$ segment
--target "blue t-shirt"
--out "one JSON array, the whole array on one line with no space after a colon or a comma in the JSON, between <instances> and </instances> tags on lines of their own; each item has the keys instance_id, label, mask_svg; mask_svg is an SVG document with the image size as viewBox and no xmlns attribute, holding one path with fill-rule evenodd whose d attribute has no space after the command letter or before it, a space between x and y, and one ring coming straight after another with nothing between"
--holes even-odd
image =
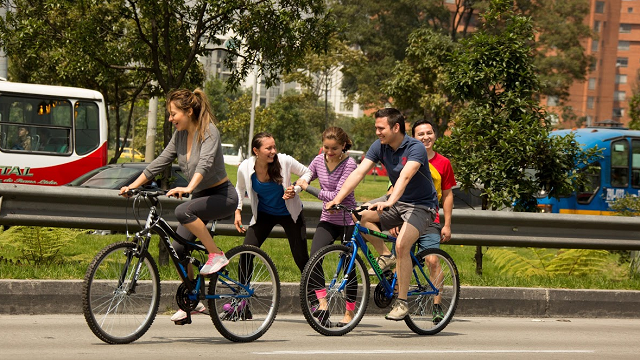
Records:
<instances>
[{"instance_id":1,"label":"blue t-shirt","mask_svg":"<svg viewBox=\"0 0 640 360\"><path fill-rule=\"evenodd\" d=\"M259 181L255 173L254 172L251 176L253 190L258 194L258 211L267 213L276 216L290 216L290 214L286 207L284 199L282 198L284 194L284 188L279 184L272 181L264 182L265 183Z\"/></svg>"},{"instance_id":2,"label":"blue t-shirt","mask_svg":"<svg viewBox=\"0 0 640 360\"><path fill-rule=\"evenodd\" d=\"M399 200L406 203L425 206L434 209L438 209L437 194L430 172L427 154L425 147L421 142L409 136L405 135L401 145L394 151L388 144L381 144L379 139L374 142L366 153L366 158L376 163L379 161L386 167L390 181L394 185L399 177L400 173L408 161L415 161L421 164L417 173L411 178Z\"/></svg>"}]
</instances>

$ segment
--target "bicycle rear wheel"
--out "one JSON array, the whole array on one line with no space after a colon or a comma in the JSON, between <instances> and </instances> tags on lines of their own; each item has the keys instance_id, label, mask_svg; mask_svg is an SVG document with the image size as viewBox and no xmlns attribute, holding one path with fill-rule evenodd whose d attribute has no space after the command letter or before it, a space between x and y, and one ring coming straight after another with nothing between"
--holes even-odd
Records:
<instances>
[{"instance_id":1,"label":"bicycle rear wheel","mask_svg":"<svg viewBox=\"0 0 640 360\"><path fill-rule=\"evenodd\" d=\"M422 335L433 335L443 330L451 320L454 315L458 303L460 287L457 267L449 254L442 250L433 248L424 250L416 256L422 265L414 264L407 300L409 307L409 315L404 319L409 328L416 333ZM425 294L425 292L433 292L434 288L439 290L439 294ZM429 284L430 280L434 287Z\"/></svg>"},{"instance_id":2,"label":"bicycle rear wheel","mask_svg":"<svg viewBox=\"0 0 640 360\"><path fill-rule=\"evenodd\" d=\"M109 245L100 251L90 264L84 278L82 298L84 316L89 327L98 338L107 343L116 344L130 343L138 339L149 329L155 318L158 309L160 294L160 282L157 266L149 254L140 258L136 250L137 244L130 242L121 242ZM141 263L138 280L132 283L138 263Z\"/></svg>"},{"instance_id":3,"label":"bicycle rear wheel","mask_svg":"<svg viewBox=\"0 0 640 360\"><path fill-rule=\"evenodd\" d=\"M279 307L280 297L280 283L278 274L274 264L267 254L258 247L247 245L243 245L232 249L226 253L229 263L225 268L218 273L212 275L209 285L208 295L214 295L219 298L208 300L211 318L217 330L227 339L236 342L249 342L260 338L271 326L276 316ZM235 283L247 284L248 290Z\"/></svg>"},{"instance_id":4,"label":"bicycle rear wheel","mask_svg":"<svg viewBox=\"0 0 640 360\"><path fill-rule=\"evenodd\" d=\"M300 296L302 312L306 320L312 328L321 334L329 336L338 336L346 334L356 327L364 315L368 304L370 284L365 265L361 258L356 254L353 270L348 274L346 270L353 255L352 249L342 245L330 245L321 249L312 256L302 273L300 289ZM341 322L348 306L353 308L353 319L345 324ZM328 306L325 312L319 309L319 298L325 298ZM342 289L338 288L346 281L346 286Z\"/></svg>"}]
</instances>

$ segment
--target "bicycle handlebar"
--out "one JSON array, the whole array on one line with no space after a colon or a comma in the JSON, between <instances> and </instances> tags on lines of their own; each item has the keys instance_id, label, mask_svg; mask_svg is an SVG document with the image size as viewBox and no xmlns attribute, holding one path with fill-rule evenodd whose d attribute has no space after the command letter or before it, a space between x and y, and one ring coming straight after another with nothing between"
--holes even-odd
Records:
<instances>
[{"instance_id":1,"label":"bicycle handlebar","mask_svg":"<svg viewBox=\"0 0 640 360\"><path fill-rule=\"evenodd\" d=\"M359 213L365 210L368 210L368 208L363 206L357 207L352 209L347 207L347 206L340 204L336 204L338 205L334 205L329 209L327 210L342 210L353 214L354 213Z\"/></svg>"},{"instance_id":2,"label":"bicycle handlebar","mask_svg":"<svg viewBox=\"0 0 640 360\"><path fill-rule=\"evenodd\" d=\"M139 196L152 198L156 198L160 196L165 195L169 191L165 190L156 188L154 189L141 189L137 188L135 189L131 189L120 195L135 196ZM187 198L191 195L189 193L185 193L181 195L183 198Z\"/></svg>"}]
</instances>

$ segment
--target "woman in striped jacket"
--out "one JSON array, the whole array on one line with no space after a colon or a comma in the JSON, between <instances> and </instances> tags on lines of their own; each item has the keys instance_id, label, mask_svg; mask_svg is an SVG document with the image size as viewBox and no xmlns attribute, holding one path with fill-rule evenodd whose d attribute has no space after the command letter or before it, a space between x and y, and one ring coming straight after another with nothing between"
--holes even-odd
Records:
<instances>
[{"instance_id":1,"label":"woman in striped jacket","mask_svg":"<svg viewBox=\"0 0 640 360\"><path fill-rule=\"evenodd\" d=\"M323 210L311 246L311 256L320 249L333 243L335 239L350 238L354 227L354 223L350 215L339 212L331 213L324 208L325 204L334 198L350 174L357 166L353 158L349 157L346 152L350 149L352 143L345 131L338 127L329 127L322 134L323 153L316 156L309 166L312 175L311 180L318 179L320 184L320 189L311 186L301 178L297 183L304 190L323 201ZM312 284L316 284L316 295L320 304L314 312L314 316L324 323L328 323L330 315L327 310L326 291L323 278L318 276L312 280ZM355 308L355 289L347 289L348 300L346 306L346 312L342 320L336 324L340 327L346 325L353 317L353 312ZM342 204L350 208L356 208L356 203L353 191L345 199Z\"/></svg>"}]
</instances>

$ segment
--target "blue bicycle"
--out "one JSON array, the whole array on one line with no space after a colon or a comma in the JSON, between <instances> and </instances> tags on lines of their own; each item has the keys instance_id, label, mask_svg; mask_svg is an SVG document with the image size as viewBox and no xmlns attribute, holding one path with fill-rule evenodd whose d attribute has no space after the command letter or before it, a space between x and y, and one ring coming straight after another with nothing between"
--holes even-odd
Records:
<instances>
[{"instance_id":1,"label":"blue bicycle","mask_svg":"<svg viewBox=\"0 0 640 360\"><path fill-rule=\"evenodd\" d=\"M175 324L182 325L191 323L191 313L202 300L208 300L209 315L218 331L227 339L237 342L246 342L256 340L268 330L276 317L280 300L280 283L277 271L272 261L266 253L257 247L246 245L236 247L225 253L230 263L219 272L205 276L199 275L191 281L187 274L187 268L192 265L199 270L207 258L206 248L199 242L191 242L179 236L160 215L162 210L158 197L167 193L163 190L144 190L132 189L128 194L133 197L133 207L137 220L140 204L148 204L149 210L143 229L131 236L127 233L128 241L114 243L107 246L99 252L90 264L85 275L82 299L85 319L93 333L104 342L115 344L129 343L138 339L149 329L157 313L161 294L158 267L149 252L152 231L160 235L160 242L166 247L182 281L175 296L179 308L186 312L187 318ZM172 238L187 248L189 255L182 258L178 255L172 245Z\"/></svg>"},{"instance_id":2,"label":"blue bicycle","mask_svg":"<svg viewBox=\"0 0 640 360\"><path fill-rule=\"evenodd\" d=\"M342 243L326 246L313 255L305 267L302 275L300 289L301 308L305 318L312 328L323 335L334 336L347 334L359 324L368 306L370 294L370 281L365 264L358 254L358 249L365 255L365 259L374 270L379 281L373 291L375 304L381 308L387 308L398 296L394 291L397 281L396 273L391 271L382 272L361 234L366 234L378 237L387 241L396 242L394 237L361 226L357 221L351 239L343 239ZM433 335L443 330L453 318L458 303L460 287L458 270L452 258L444 250L432 248L424 250L416 255L412 253L413 268L407 300L410 312L404 320L410 329L419 335ZM360 213L366 208L350 209L342 205L337 205L335 209L344 211L346 216L352 214L360 221ZM344 322L335 320L344 318L348 311L352 317L350 321Z\"/></svg>"}]
</instances>

